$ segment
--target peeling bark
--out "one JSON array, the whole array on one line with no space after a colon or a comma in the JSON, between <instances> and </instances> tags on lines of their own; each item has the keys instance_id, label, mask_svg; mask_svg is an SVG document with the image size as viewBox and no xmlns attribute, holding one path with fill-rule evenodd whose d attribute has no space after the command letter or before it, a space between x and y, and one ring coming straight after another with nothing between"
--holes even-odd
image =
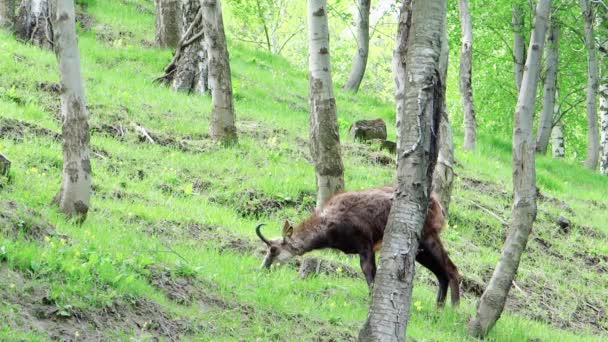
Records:
<instances>
[{"instance_id":1,"label":"peeling bark","mask_svg":"<svg viewBox=\"0 0 608 342\"><path fill-rule=\"evenodd\" d=\"M464 120L464 143L463 147L466 151L475 149L476 143L476 125L475 110L473 102L472 75L472 58L473 38L471 18L468 4L468 0L459 0L460 19L462 30L461 59L460 57L460 89L462 101Z\"/></svg>"},{"instance_id":2,"label":"peeling bark","mask_svg":"<svg viewBox=\"0 0 608 342\"><path fill-rule=\"evenodd\" d=\"M587 111L588 133L587 135L588 139L587 154L584 164L587 168L594 170L597 168L600 150L597 111L598 73L598 66L594 34L594 22L595 16L591 5L588 0L580 0L580 4L585 24L585 42L587 53L588 69L587 98L586 107Z\"/></svg>"},{"instance_id":3,"label":"peeling bark","mask_svg":"<svg viewBox=\"0 0 608 342\"><path fill-rule=\"evenodd\" d=\"M524 66L526 58L525 43L525 39L523 34L524 26L524 18L525 20L523 5L517 1L512 7L512 25L514 33L513 58L514 66L514 71L515 85L518 93L520 88L524 70Z\"/></svg>"},{"instance_id":4,"label":"peeling bark","mask_svg":"<svg viewBox=\"0 0 608 342\"><path fill-rule=\"evenodd\" d=\"M208 54L209 68L209 86L211 90L213 107L211 117L210 134L212 138L220 141L225 144L235 144L237 141L237 133L235 123L235 115L230 65L223 22L220 0L202 0L202 15L203 27Z\"/></svg>"},{"instance_id":5,"label":"peeling bark","mask_svg":"<svg viewBox=\"0 0 608 342\"><path fill-rule=\"evenodd\" d=\"M358 12L357 33L357 52L353 59L353 65L344 88L352 91L357 92L359 88L365 72L369 53L369 42L370 36L369 32L370 0L358 0L357 5Z\"/></svg>"},{"instance_id":6,"label":"peeling bark","mask_svg":"<svg viewBox=\"0 0 608 342\"><path fill-rule=\"evenodd\" d=\"M481 338L487 335L501 315L510 289L518 268L521 256L526 246L536 215L536 190L533 124L534 105L541 66L541 59L543 51L548 20L551 7L551 0L538 0L533 30L531 38L521 87L515 111L514 119L512 153L513 175L513 202L509 234L502 251L500 259L486 288L478 303L476 315L469 324L469 331L473 336Z\"/></svg>"},{"instance_id":7,"label":"peeling bark","mask_svg":"<svg viewBox=\"0 0 608 342\"><path fill-rule=\"evenodd\" d=\"M608 75L605 75L601 81L600 92L600 106L601 140L601 149L600 172L601 174L606 175L608 174Z\"/></svg>"},{"instance_id":8,"label":"peeling bark","mask_svg":"<svg viewBox=\"0 0 608 342\"><path fill-rule=\"evenodd\" d=\"M179 0L155 0L156 14L156 33L155 40L158 47L168 47L175 48L180 40L181 34L180 36L181 31L180 24L181 20L180 5Z\"/></svg>"},{"instance_id":9,"label":"peeling bark","mask_svg":"<svg viewBox=\"0 0 608 342\"><path fill-rule=\"evenodd\" d=\"M441 115L443 111L444 96L439 63L442 47L442 29L446 23L446 1L412 0L411 5L411 25L409 34L399 33L396 54L407 51L406 64L399 67L407 73L397 74L396 78L407 75L406 79L400 79L396 84L398 89L405 88L405 97L401 111L397 113L402 124L396 128L401 131L398 148L397 185L393 204L386 228L368 316L359 336L359 341L405 341L413 285L414 265L420 235L425 218L432 181L432 176L438 153L437 137L433 133L438 131ZM404 1L400 22L408 23L410 1ZM402 60L404 56L397 56L397 63ZM404 36L410 39L404 41Z\"/></svg>"},{"instance_id":10,"label":"peeling bark","mask_svg":"<svg viewBox=\"0 0 608 342\"><path fill-rule=\"evenodd\" d=\"M546 154L549 142L553 121L555 106L555 97L557 82L559 48L560 28L559 23L552 20L547 39L546 58L546 76L544 82L544 87L542 111L539 120L536 144L536 152L540 154Z\"/></svg>"},{"instance_id":11,"label":"peeling bark","mask_svg":"<svg viewBox=\"0 0 608 342\"><path fill-rule=\"evenodd\" d=\"M15 32L17 37L22 40L26 41L43 48L53 49L53 26L51 20L52 9L49 0L22 0L18 12L17 18L15 24Z\"/></svg>"},{"instance_id":12,"label":"peeling bark","mask_svg":"<svg viewBox=\"0 0 608 342\"><path fill-rule=\"evenodd\" d=\"M12 30L14 26L15 16L15 9L16 11L15 2L17 0L0 0L0 29L3 28L10 30Z\"/></svg>"},{"instance_id":13,"label":"peeling bark","mask_svg":"<svg viewBox=\"0 0 608 342\"><path fill-rule=\"evenodd\" d=\"M55 47L61 78L61 87L62 91L61 100L63 152L64 163L61 189L53 201L59 205L62 212L69 216L84 219L88 211L91 192L91 166L89 154L89 145L90 135L88 123L88 116L85 105L84 88L81 73L75 25L74 0L56 0L56 9L53 14L53 25L55 29Z\"/></svg>"},{"instance_id":14,"label":"peeling bark","mask_svg":"<svg viewBox=\"0 0 608 342\"><path fill-rule=\"evenodd\" d=\"M336 113L336 104L333 90L329 49L329 33L327 17L327 0L308 0L309 53L309 93L310 115L310 141L311 155L315 165L317 188L317 197L316 206L319 210L327 199L335 193L344 189L343 168Z\"/></svg>"}]
</instances>

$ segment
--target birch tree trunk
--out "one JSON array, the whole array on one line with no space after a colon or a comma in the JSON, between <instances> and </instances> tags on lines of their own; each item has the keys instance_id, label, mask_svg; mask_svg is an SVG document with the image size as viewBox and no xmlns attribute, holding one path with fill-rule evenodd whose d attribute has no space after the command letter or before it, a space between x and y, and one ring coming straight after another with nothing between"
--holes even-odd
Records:
<instances>
[{"instance_id":1,"label":"birch tree trunk","mask_svg":"<svg viewBox=\"0 0 608 342\"><path fill-rule=\"evenodd\" d=\"M369 30L370 0L358 0L357 3L358 14L357 31L357 45L358 49L353 60L353 65L344 88L345 89L357 92L359 88L365 72L369 51L369 41L370 37Z\"/></svg>"},{"instance_id":2,"label":"birch tree trunk","mask_svg":"<svg viewBox=\"0 0 608 342\"><path fill-rule=\"evenodd\" d=\"M563 133L563 127L561 121L553 127L552 134L552 156L555 158L564 158L565 154L565 149Z\"/></svg>"},{"instance_id":3,"label":"birch tree trunk","mask_svg":"<svg viewBox=\"0 0 608 342\"><path fill-rule=\"evenodd\" d=\"M585 43L588 55L587 57L588 65L587 101L586 103L588 127L588 142L587 155L584 163L586 167L593 170L597 168L599 156L599 136L598 127L597 108L598 76L598 66L595 43L594 32L594 12L589 0L580 0L580 4L585 24Z\"/></svg>"},{"instance_id":4,"label":"birch tree trunk","mask_svg":"<svg viewBox=\"0 0 608 342\"><path fill-rule=\"evenodd\" d=\"M22 0L18 12L17 18L15 24L15 30L16 36L20 39L34 44L40 47L51 49L53 48L53 26L51 20L52 9L49 0Z\"/></svg>"},{"instance_id":5,"label":"birch tree trunk","mask_svg":"<svg viewBox=\"0 0 608 342\"><path fill-rule=\"evenodd\" d=\"M63 155L64 161L61 187L54 200L62 212L69 216L84 219L88 211L91 192L91 165L89 155L89 145L90 135L88 123L88 116L85 104L84 90L80 67L80 63L75 26L74 0L55 0L56 8L53 12L53 24L55 31L54 41L61 79L61 87L62 91L61 100L62 122Z\"/></svg>"},{"instance_id":6,"label":"birch tree trunk","mask_svg":"<svg viewBox=\"0 0 608 342\"><path fill-rule=\"evenodd\" d=\"M406 71L407 79L402 73L395 76L398 88L402 87L401 82L405 82L405 98L396 101L404 101L403 111L397 113L403 124L397 127L401 132L398 144L397 184L394 200L386 228L368 317L359 335L359 341L405 341L413 285L414 263L418 246L418 241L425 218L432 181L432 175L438 152L437 137L432 133L438 131L444 100L443 89L440 78L439 61L441 53L442 28L446 23L446 1L413 0L411 7L411 27L408 35L398 35L402 38L408 36L408 41L397 41L397 52L403 51L403 45L407 44ZM405 1L402 11L407 10L406 4L410 1Z\"/></svg>"},{"instance_id":7,"label":"birch tree trunk","mask_svg":"<svg viewBox=\"0 0 608 342\"><path fill-rule=\"evenodd\" d=\"M608 73L604 68L603 72L607 74L601 79L600 94L600 105L601 139L601 149L600 172L601 174L606 175L608 174ZM604 56L605 60L608 57Z\"/></svg>"},{"instance_id":8,"label":"birch tree trunk","mask_svg":"<svg viewBox=\"0 0 608 342\"><path fill-rule=\"evenodd\" d=\"M0 29L4 28L7 29L12 30L14 26L15 14L15 0L0 0Z\"/></svg>"},{"instance_id":9,"label":"birch tree trunk","mask_svg":"<svg viewBox=\"0 0 608 342\"><path fill-rule=\"evenodd\" d=\"M222 16L220 0L201 0L203 8L202 13L205 41L207 47L209 64L209 86L211 90L213 107L211 115L210 135L214 139L219 140L225 144L233 144L237 142L237 134L235 124L235 113L233 99L233 92L231 80L231 73L225 34Z\"/></svg>"},{"instance_id":10,"label":"birch tree trunk","mask_svg":"<svg viewBox=\"0 0 608 342\"><path fill-rule=\"evenodd\" d=\"M329 45L329 33L327 15L327 0L308 0L309 59L309 92L310 114L310 142L311 154L315 165L317 188L317 197L316 206L319 210L327 199L336 192L344 189L343 168L336 113L336 105L332 84Z\"/></svg>"},{"instance_id":11,"label":"birch tree trunk","mask_svg":"<svg viewBox=\"0 0 608 342\"><path fill-rule=\"evenodd\" d=\"M180 33L181 33L180 23L181 21L180 4L179 0L155 0L156 14L156 35L155 40L158 47L168 47L175 48L177 45L181 37Z\"/></svg>"},{"instance_id":12,"label":"birch tree trunk","mask_svg":"<svg viewBox=\"0 0 608 342\"><path fill-rule=\"evenodd\" d=\"M432 189L437 194L446 214L449 213L449 208L454 177L453 164L454 160L453 151L453 136L445 101L445 97L442 106L442 112L439 130L439 152L435 169L433 174ZM442 90L445 95L447 82L447 75L449 56L449 48L447 32L447 26L442 26L442 39L441 54L439 62L439 68L441 79Z\"/></svg>"},{"instance_id":13,"label":"birch tree trunk","mask_svg":"<svg viewBox=\"0 0 608 342\"><path fill-rule=\"evenodd\" d=\"M514 34L513 59L514 59L514 75L516 88L518 93L520 88L524 70L524 66L526 58L525 51L525 39L523 34L524 28L524 12L523 5L516 1L512 6L512 23Z\"/></svg>"},{"instance_id":14,"label":"birch tree trunk","mask_svg":"<svg viewBox=\"0 0 608 342\"><path fill-rule=\"evenodd\" d=\"M209 76L208 55L203 28L201 2L200 0L181 0L180 5L181 21L180 25L181 31L181 37L178 43L172 60L164 69L165 75L157 79L159 81L165 84L170 84L173 90L199 94L207 94L209 91Z\"/></svg>"},{"instance_id":15,"label":"birch tree trunk","mask_svg":"<svg viewBox=\"0 0 608 342\"><path fill-rule=\"evenodd\" d=\"M554 20L551 23L547 39L546 58L546 76L544 82L543 104L538 126L536 145L536 152L540 154L546 154L552 129L555 106L555 97L557 81L559 47L560 29L559 23Z\"/></svg>"},{"instance_id":16,"label":"birch tree trunk","mask_svg":"<svg viewBox=\"0 0 608 342\"><path fill-rule=\"evenodd\" d=\"M501 315L504 308L505 302L518 268L521 256L526 246L536 214L536 194L534 141L533 136L533 123L534 105L541 66L541 59L543 51L547 26L551 5L551 0L538 0L534 22L534 27L531 38L523 77L514 116L512 161L513 167L513 190L514 198L509 233L502 251L500 259L487 287L478 303L476 316L470 321L469 330L474 337L484 337L495 324Z\"/></svg>"},{"instance_id":17,"label":"birch tree trunk","mask_svg":"<svg viewBox=\"0 0 608 342\"><path fill-rule=\"evenodd\" d=\"M473 43L472 26L468 4L468 0L459 0L460 19L462 31L462 38L460 64L460 89L462 101L464 120L464 143L463 147L466 151L475 149L476 143L476 126L475 111L473 103L472 76L472 47Z\"/></svg>"}]
</instances>

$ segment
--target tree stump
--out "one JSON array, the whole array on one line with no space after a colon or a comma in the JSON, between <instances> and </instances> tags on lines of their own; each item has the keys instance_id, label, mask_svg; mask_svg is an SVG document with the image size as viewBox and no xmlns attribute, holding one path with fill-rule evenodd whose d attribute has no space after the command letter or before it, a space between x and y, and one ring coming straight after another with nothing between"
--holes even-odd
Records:
<instances>
[{"instance_id":1,"label":"tree stump","mask_svg":"<svg viewBox=\"0 0 608 342\"><path fill-rule=\"evenodd\" d=\"M387 131L385 122L381 119L376 119L372 120L359 120L352 124L349 130L349 133L352 139L356 141L365 141L375 139L386 140L387 136Z\"/></svg>"},{"instance_id":2,"label":"tree stump","mask_svg":"<svg viewBox=\"0 0 608 342\"><path fill-rule=\"evenodd\" d=\"M51 7L48 0L22 0L18 12L15 24L15 33L18 38L43 48L53 49L53 31L51 19Z\"/></svg>"}]
</instances>

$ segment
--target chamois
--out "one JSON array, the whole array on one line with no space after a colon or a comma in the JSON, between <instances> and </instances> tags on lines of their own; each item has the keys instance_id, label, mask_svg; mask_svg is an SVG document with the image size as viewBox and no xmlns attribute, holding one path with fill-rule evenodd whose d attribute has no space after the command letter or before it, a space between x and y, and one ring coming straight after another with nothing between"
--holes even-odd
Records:
<instances>
[{"instance_id":1,"label":"chamois","mask_svg":"<svg viewBox=\"0 0 608 342\"><path fill-rule=\"evenodd\" d=\"M294 228L289 221L285 221L282 237L270 240L264 237L260 230L262 223L256 227L256 234L269 247L261 268L269 268L274 262L284 262L293 257L313 250L327 248L337 249L347 254L359 254L361 268L370 289L373 285L376 271L375 253L381 248L384 231L392 204L394 188L390 187L381 187L341 193L331 197L322 208ZM416 261L434 273L439 283L437 298L437 304L440 308L445 302L448 286L451 290L451 300L453 306L459 303L459 276L457 268L451 261L440 240L439 235L445 222L443 209L435 193L431 193L427 213L417 254Z\"/></svg>"}]
</instances>

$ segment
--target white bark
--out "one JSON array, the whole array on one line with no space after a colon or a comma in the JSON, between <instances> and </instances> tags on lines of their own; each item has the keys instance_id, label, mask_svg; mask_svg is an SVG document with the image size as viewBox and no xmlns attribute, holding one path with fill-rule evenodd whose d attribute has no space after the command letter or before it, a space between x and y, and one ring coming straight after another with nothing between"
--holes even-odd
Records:
<instances>
[{"instance_id":1,"label":"white bark","mask_svg":"<svg viewBox=\"0 0 608 342\"><path fill-rule=\"evenodd\" d=\"M51 49L53 46L53 26L51 22L51 13L53 12L49 0L22 0L18 12L17 18L15 24L15 30L17 37L25 41L30 42L38 46Z\"/></svg>"},{"instance_id":2,"label":"white bark","mask_svg":"<svg viewBox=\"0 0 608 342\"><path fill-rule=\"evenodd\" d=\"M5 28L10 30L14 27L15 13L15 0L0 0L0 29Z\"/></svg>"},{"instance_id":3,"label":"white bark","mask_svg":"<svg viewBox=\"0 0 608 342\"><path fill-rule=\"evenodd\" d=\"M180 32L181 34L180 24L181 20L180 5L179 0L155 0L156 14L156 44L160 47L170 47L175 48L181 37Z\"/></svg>"},{"instance_id":4,"label":"white bark","mask_svg":"<svg viewBox=\"0 0 608 342\"><path fill-rule=\"evenodd\" d=\"M588 69L587 98L586 107L587 111L588 133L588 138L587 155L584 163L587 168L595 170L597 166L600 152L599 147L599 136L597 112L598 73L598 66L594 34L594 12L589 0L580 0L580 4L585 24L585 42L587 53Z\"/></svg>"},{"instance_id":5,"label":"white bark","mask_svg":"<svg viewBox=\"0 0 608 342\"><path fill-rule=\"evenodd\" d=\"M553 157L558 158L563 158L565 155L565 149L563 131L563 127L561 121L553 127L552 134L552 153Z\"/></svg>"},{"instance_id":6,"label":"white bark","mask_svg":"<svg viewBox=\"0 0 608 342\"><path fill-rule=\"evenodd\" d=\"M538 126L536 145L536 152L540 154L546 154L552 127L555 107L555 97L557 81L560 29L559 23L552 20L547 39L546 58L546 76L544 82L543 104Z\"/></svg>"},{"instance_id":7,"label":"white bark","mask_svg":"<svg viewBox=\"0 0 608 342\"><path fill-rule=\"evenodd\" d=\"M211 90L213 107L211 115L210 133L211 137L225 144L233 144L237 142L237 135L235 123L235 114L233 98L233 92L231 80L231 73L221 8L220 0L201 0L203 8L203 23L204 27L205 41L207 47L209 62L209 86Z\"/></svg>"},{"instance_id":8,"label":"white bark","mask_svg":"<svg viewBox=\"0 0 608 342\"><path fill-rule=\"evenodd\" d=\"M327 0L308 0L309 59L309 92L310 114L310 143L311 153L315 166L317 186L317 209L321 208L327 199L336 192L344 189L343 166L341 156L339 136L336 113L336 105L332 84L329 45L329 34L327 14Z\"/></svg>"},{"instance_id":9,"label":"white bark","mask_svg":"<svg viewBox=\"0 0 608 342\"><path fill-rule=\"evenodd\" d=\"M413 285L414 263L418 248L418 240L425 220L426 212L432 181L431 177L438 153L437 137L432 133L438 131L444 98L439 61L441 54L442 29L446 22L446 1L413 0L411 10L411 26L408 41L398 40L396 52L407 51L405 67L407 78L398 80L398 89L403 83L406 90L403 111L397 113L401 118L401 125L396 128L401 131L398 152L397 181L395 197L386 228L368 317L359 335L359 341L405 341ZM401 12L408 11L406 0ZM405 75L399 73L396 79ZM407 36L399 33L400 38Z\"/></svg>"},{"instance_id":10,"label":"white bark","mask_svg":"<svg viewBox=\"0 0 608 342\"><path fill-rule=\"evenodd\" d=\"M608 174L608 74L602 78L601 82L600 91L600 111L601 133L601 152L600 169L600 173L604 175Z\"/></svg>"},{"instance_id":11,"label":"white bark","mask_svg":"<svg viewBox=\"0 0 608 342\"><path fill-rule=\"evenodd\" d=\"M526 58L525 51L525 39L523 34L524 26L524 12L523 5L518 2L514 2L512 8L512 25L514 33L513 58L514 62L514 71L515 85L518 93L520 88L524 70L524 66Z\"/></svg>"},{"instance_id":12,"label":"white bark","mask_svg":"<svg viewBox=\"0 0 608 342\"><path fill-rule=\"evenodd\" d=\"M53 24L55 32L54 41L61 79L62 96L61 97L63 152L64 161L61 188L54 200L66 215L84 219L88 211L91 192L91 165L89 155L89 144L90 136L88 122L88 116L85 105L84 89L81 73L79 56L75 26L74 0L56 0L56 9L53 14Z\"/></svg>"},{"instance_id":13,"label":"white bark","mask_svg":"<svg viewBox=\"0 0 608 342\"><path fill-rule=\"evenodd\" d=\"M512 152L513 178L513 206L509 234L502 251L500 259L487 287L479 302L476 315L471 321L469 327L471 334L476 337L484 337L495 324L501 315L510 289L518 268L521 256L524 250L536 216L536 194L534 141L533 136L533 123L534 105L541 66L541 59L543 51L547 26L551 5L551 0L538 0L533 30L528 51L524 74L515 111L514 120Z\"/></svg>"},{"instance_id":14,"label":"white bark","mask_svg":"<svg viewBox=\"0 0 608 342\"><path fill-rule=\"evenodd\" d=\"M369 42L370 36L369 32L370 0L358 0L357 3L358 14L357 31L357 52L353 59L353 65L344 88L352 91L357 92L359 88L365 72L369 53Z\"/></svg>"},{"instance_id":15,"label":"white bark","mask_svg":"<svg viewBox=\"0 0 608 342\"><path fill-rule=\"evenodd\" d=\"M460 89L462 101L464 120L464 143L463 148L467 150L471 150L475 149L476 143L476 126L475 111L473 101L472 78L472 58L473 38L471 18L468 4L468 0L459 0L460 19L462 31L461 53L460 64Z\"/></svg>"}]
</instances>

